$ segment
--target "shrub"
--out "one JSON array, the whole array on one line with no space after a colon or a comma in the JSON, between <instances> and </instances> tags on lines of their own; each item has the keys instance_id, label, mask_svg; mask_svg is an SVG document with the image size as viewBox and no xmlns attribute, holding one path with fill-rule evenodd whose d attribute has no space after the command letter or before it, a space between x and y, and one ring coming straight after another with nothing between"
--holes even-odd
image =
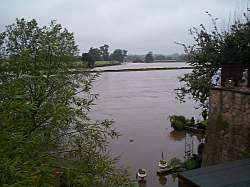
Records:
<instances>
[{"instance_id":1,"label":"shrub","mask_svg":"<svg viewBox=\"0 0 250 187\"><path fill-rule=\"evenodd\" d=\"M213 26L212 30L210 29L206 29L202 23L199 28L195 27L190 29L190 33L194 38L194 44L190 45L180 44L184 46L186 58L187 63L193 67L192 72L184 74L184 76L180 77L180 81L182 86L176 89L177 98L181 101L185 101L185 98L192 97L195 101L199 102L201 107L204 109L208 109L208 103L209 91L212 85L212 78L220 67L222 63L235 61L233 62L249 63L250 59L250 9L248 9L243 15L242 19L235 20L229 28L228 30L222 32L218 29L217 24L217 18L213 18L213 16L207 12L207 14L211 17ZM204 113L204 119L207 119L207 115Z\"/></svg>"},{"instance_id":2,"label":"shrub","mask_svg":"<svg viewBox=\"0 0 250 187\"><path fill-rule=\"evenodd\" d=\"M199 167L199 165L198 161L197 161L193 159L190 159L186 161L185 164L187 170L189 170L194 169Z\"/></svg>"},{"instance_id":3,"label":"shrub","mask_svg":"<svg viewBox=\"0 0 250 187\"><path fill-rule=\"evenodd\" d=\"M182 164L182 163L180 159L176 158L172 158L169 162L169 166L170 165L174 167L183 165Z\"/></svg>"},{"instance_id":4,"label":"shrub","mask_svg":"<svg viewBox=\"0 0 250 187\"><path fill-rule=\"evenodd\" d=\"M173 115L169 117L171 125L171 127L172 127L176 130L183 130L187 123L187 121L185 117L180 115L179 116L177 115Z\"/></svg>"}]
</instances>

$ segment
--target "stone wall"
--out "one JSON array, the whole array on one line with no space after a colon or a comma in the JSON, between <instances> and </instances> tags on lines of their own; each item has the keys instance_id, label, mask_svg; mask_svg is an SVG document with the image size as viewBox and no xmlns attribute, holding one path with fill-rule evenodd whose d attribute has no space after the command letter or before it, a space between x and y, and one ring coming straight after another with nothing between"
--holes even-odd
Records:
<instances>
[{"instance_id":1,"label":"stone wall","mask_svg":"<svg viewBox=\"0 0 250 187\"><path fill-rule=\"evenodd\" d=\"M236 160L245 158L250 156L250 92L246 90L237 90L222 88L212 88L211 91L209 101L209 115L208 128L206 136L206 142L204 151L203 156L202 166L207 166L222 163L226 161Z\"/></svg>"}]
</instances>

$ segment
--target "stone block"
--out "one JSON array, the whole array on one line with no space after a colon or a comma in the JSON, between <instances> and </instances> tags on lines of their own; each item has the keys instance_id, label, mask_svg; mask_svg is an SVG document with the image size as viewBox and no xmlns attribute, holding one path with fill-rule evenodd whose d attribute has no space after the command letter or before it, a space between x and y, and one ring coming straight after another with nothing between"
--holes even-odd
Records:
<instances>
[{"instance_id":1,"label":"stone block","mask_svg":"<svg viewBox=\"0 0 250 187\"><path fill-rule=\"evenodd\" d=\"M202 165L206 166L214 164L222 163L226 161L239 159L243 159L247 152L250 148L250 94L247 92L235 90L216 89L211 91L211 95L209 101L209 118L207 136L207 141L205 147L204 153L204 157ZM223 122L226 122L228 128L221 128L226 126L224 124L218 123L218 117L222 116L221 117Z\"/></svg>"}]
</instances>

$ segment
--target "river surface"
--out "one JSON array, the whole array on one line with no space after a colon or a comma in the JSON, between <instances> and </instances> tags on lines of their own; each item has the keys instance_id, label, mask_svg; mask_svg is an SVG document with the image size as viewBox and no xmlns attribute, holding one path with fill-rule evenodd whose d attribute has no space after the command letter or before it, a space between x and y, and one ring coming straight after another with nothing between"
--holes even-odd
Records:
<instances>
[{"instance_id":1,"label":"river surface","mask_svg":"<svg viewBox=\"0 0 250 187\"><path fill-rule=\"evenodd\" d=\"M162 70L158 71L126 72L105 72L98 78L94 86L94 92L99 94L99 98L96 102L97 105L93 108L92 116L96 119L114 119L114 125L122 135L119 139L111 142L112 155L122 155L119 164L127 168L132 179L135 179L136 172L139 168L143 168L147 169L148 173L145 186L150 187L159 187L163 186L174 187L178 187L178 180L170 175L163 177L158 177L156 173L158 162L161 158L162 151L168 160L174 157L184 160L185 140L186 133L182 132L176 132L171 128L168 116L173 114L182 115L189 117L193 116L197 119L202 119L199 115L200 111L195 108L196 104L191 100L181 104L176 100L174 90L180 85L177 77L184 75L192 70ZM143 63L137 64L128 64L110 67L102 67L102 69L114 69L155 67L186 67L186 63L168 63L146 64ZM199 137L193 136L194 148L195 153L199 141Z\"/></svg>"},{"instance_id":2,"label":"river surface","mask_svg":"<svg viewBox=\"0 0 250 187\"><path fill-rule=\"evenodd\" d=\"M167 63L126 63L119 65L114 66L98 67L94 69L97 70L111 70L128 69L132 69L149 68L156 68L173 67L191 67L188 64L179 62L171 62Z\"/></svg>"}]
</instances>

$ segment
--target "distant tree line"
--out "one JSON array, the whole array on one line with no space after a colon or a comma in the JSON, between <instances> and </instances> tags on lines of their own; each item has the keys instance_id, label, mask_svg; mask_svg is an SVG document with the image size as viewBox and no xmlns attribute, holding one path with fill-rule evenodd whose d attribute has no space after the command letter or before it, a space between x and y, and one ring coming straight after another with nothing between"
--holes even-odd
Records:
<instances>
[{"instance_id":1,"label":"distant tree line","mask_svg":"<svg viewBox=\"0 0 250 187\"><path fill-rule=\"evenodd\" d=\"M98 48L95 48L91 47L87 53L82 53L82 61L87 63L88 65L88 67L92 68L95 66L95 62L98 61L117 61L123 63L127 55L127 50L123 49L115 49L112 54L111 52L110 54L109 49L109 45L104 44L104 45Z\"/></svg>"},{"instance_id":2,"label":"distant tree line","mask_svg":"<svg viewBox=\"0 0 250 187\"><path fill-rule=\"evenodd\" d=\"M184 54L180 54L176 53L168 55L158 54L153 54L153 52L149 52L145 55L128 55L126 59L127 61L134 62L144 62L148 63L152 62L156 60L174 60L178 62L182 62L186 61L186 55Z\"/></svg>"}]
</instances>

